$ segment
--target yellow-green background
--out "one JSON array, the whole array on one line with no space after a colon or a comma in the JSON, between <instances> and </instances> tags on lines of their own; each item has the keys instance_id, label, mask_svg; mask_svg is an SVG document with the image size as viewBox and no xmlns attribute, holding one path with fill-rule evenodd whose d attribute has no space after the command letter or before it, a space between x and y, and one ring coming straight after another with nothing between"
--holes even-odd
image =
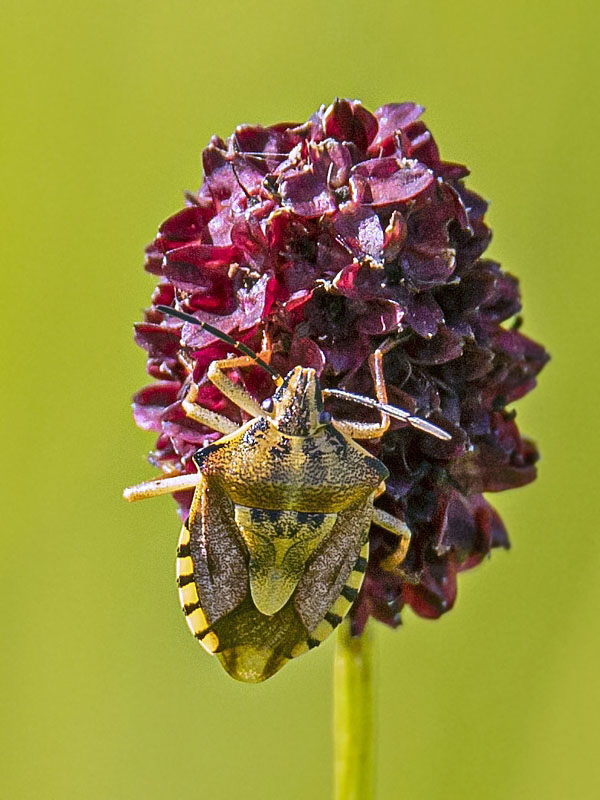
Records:
<instances>
[{"instance_id":1,"label":"yellow-green background","mask_svg":"<svg viewBox=\"0 0 600 800\"><path fill-rule=\"evenodd\" d=\"M226 136L237 123L303 119L336 95L361 98L368 107L408 99L421 102L446 159L467 162L473 172L468 184L492 200L489 220L496 234L490 253L522 279L526 333L546 343L554 356L535 393L517 406L521 427L540 442L543 458L536 484L495 498L511 533L513 548L461 577L456 609L434 624L405 613L402 631L377 630L379 798L426 799L597 798L600 794L598 464L598 85L599 58L597 14L591 2L473 2L341 2L74 0L4 0L2 6L0 159L2 350L2 667L0 796L9 800L228 798L328 798L330 791L331 642L258 687L235 684L189 637L179 610L173 576L178 521L169 498L129 507L119 498L122 486L153 474L143 458L153 438L133 427L129 396L145 382L143 353L131 343L131 326L149 300L153 279L142 272L142 250L162 219L182 206L181 190L200 185L200 151L214 131Z\"/></svg>"}]
</instances>

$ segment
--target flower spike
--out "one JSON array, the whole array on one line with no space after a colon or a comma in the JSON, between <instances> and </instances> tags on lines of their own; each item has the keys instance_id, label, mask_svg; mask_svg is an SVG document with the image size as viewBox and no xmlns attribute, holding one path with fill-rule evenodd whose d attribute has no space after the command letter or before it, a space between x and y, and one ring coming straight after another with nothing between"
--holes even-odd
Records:
<instances>
[{"instance_id":1,"label":"flower spike","mask_svg":"<svg viewBox=\"0 0 600 800\"><path fill-rule=\"evenodd\" d=\"M485 254L491 235L485 219L487 203L467 185L468 168L443 159L418 105L407 102L386 104L371 112L358 101L341 99L317 110L306 122L239 126L227 141L214 135L203 153L204 178L199 191L186 194L186 206L165 221L146 253L146 268L159 283L144 319L136 327L136 342L147 351L147 369L153 381L134 396L135 422L158 435L150 460L167 478L195 472L193 454L222 434L200 421L210 419L225 429L246 423L250 407L273 395L273 382L297 365L313 368L331 405L354 398L356 424L369 425L373 407L411 427L390 427L367 448L389 470L385 493L375 499L375 509L405 523L412 533L411 544L400 567L393 556L392 534L375 522L369 531L370 555L365 579L351 611L353 633L360 633L371 616L395 628L405 605L422 617L436 618L453 608L459 572L475 567L494 548L508 548L508 534L486 493L522 486L535 479L538 454L535 444L521 434L512 405L533 388L549 355L511 321L522 312L518 280ZM260 351L265 330L271 341L271 361L255 360L261 369L240 370L233 381L252 399L245 410L232 406L206 379L209 365L235 348L247 355ZM381 368L390 403L375 401L369 359L393 335L395 345L384 354ZM186 391L193 382L205 414L194 421L185 415ZM192 491L175 493L183 517L189 513ZM164 314L179 318L181 323L164 324ZM427 421L434 412L443 428Z\"/></svg>"}]
</instances>

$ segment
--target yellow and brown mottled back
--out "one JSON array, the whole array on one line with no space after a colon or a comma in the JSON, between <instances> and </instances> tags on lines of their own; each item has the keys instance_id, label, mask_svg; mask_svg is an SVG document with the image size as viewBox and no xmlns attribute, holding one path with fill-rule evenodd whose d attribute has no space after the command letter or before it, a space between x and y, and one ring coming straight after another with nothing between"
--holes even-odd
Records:
<instances>
[{"instance_id":1,"label":"yellow and brown mottled back","mask_svg":"<svg viewBox=\"0 0 600 800\"><path fill-rule=\"evenodd\" d=\"M337 512L367 498L387 476L387 470L381 462L330 424L310 436L292 436L281 433L268 418L258 418L247 423L236 432L201 450L195 457L198 468L206 477L213 477L234 502L249 507L259 507L279 510L292 509L306 511Z\"/></svg>"}]
</instances>

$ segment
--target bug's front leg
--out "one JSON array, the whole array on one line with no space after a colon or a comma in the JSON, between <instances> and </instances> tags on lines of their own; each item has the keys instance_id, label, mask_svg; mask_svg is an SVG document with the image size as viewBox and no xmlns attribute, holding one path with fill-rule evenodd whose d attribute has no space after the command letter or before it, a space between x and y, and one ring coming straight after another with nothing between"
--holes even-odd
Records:
<instances>
[{"instance_id":1,"label":"bug's front leg","mask_svg":"<svg viewBox=\"0 0 600 800\"><path fill-rule=\"evenodd\" d=\"M341 421L336 419L335 424L344 434L354 439L372 439L381 438L389 428L390 420L388 415L381 411L379 423L370 423L356 422L345 420ZM377 402L384 404L388 402L386 386L383 371L383 355L390 348L385 342L370 356L369 363L374 385Z\"/></svg>"},{"instance_id":2,"label":"bug's front leg","mask_svg":"<svg viewBox=\"0 0 600 800\"><path fill-rule=\"evenodd\" d=\"M179 476L153 480L136 485L125 489L123 493L123 497L130 502L158 496L196 488L200 481L200 473L187 473Z\"/></svg>"},{"instance_id":3,"label":"bug's front leg","mask_svg":"<svg viewBox=\"0 0 600 800\"><path fill-rule=\"evenodd\" d=\"M398 542L396 548L391 554L381 561L381 565L385 570L394 571L404 561L410 544L411 536L410 530L405 523L381 509L375 508L372 520L375 524L394 534L398 537Z\"/></svg>"}]
</instances>

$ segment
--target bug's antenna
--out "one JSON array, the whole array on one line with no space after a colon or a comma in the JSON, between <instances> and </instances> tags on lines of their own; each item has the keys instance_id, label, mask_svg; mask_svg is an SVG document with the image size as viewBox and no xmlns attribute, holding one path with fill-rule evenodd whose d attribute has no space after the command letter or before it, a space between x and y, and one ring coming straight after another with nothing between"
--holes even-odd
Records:
<instances>
[{"instance_id":1,"label":"bug's antenna","mask_svg":"<svg viewBox=\"0 0 600 800\"><path fill-rule=\"evenodd\" d=\"M267 372L276 382L280 382L282 379L278 372L266 362L257 355L251 348L220 330L205 322L200 321L191 315L168 306L161 305L157 305L156 309L165 314L176 317L188 323L196 325L202 328L212 335L224 342L232 346L245 355L253 359L255 363Z\"/></svg>"},{"instance_id":2,"label":"bug's antenna","mask_svg":"<svg viewBox=\"0 0 600 800\"><path fill-rule=\"evenodd\" d=\"M452 435L429 422L402 409L386 404L381 403L371 398L351 393L336 389L323 389L323 395L352 401L381 411L391 417L407 422L413 427L442 440L448 441L452 439Z\"/></svg>"}]
</instances>

